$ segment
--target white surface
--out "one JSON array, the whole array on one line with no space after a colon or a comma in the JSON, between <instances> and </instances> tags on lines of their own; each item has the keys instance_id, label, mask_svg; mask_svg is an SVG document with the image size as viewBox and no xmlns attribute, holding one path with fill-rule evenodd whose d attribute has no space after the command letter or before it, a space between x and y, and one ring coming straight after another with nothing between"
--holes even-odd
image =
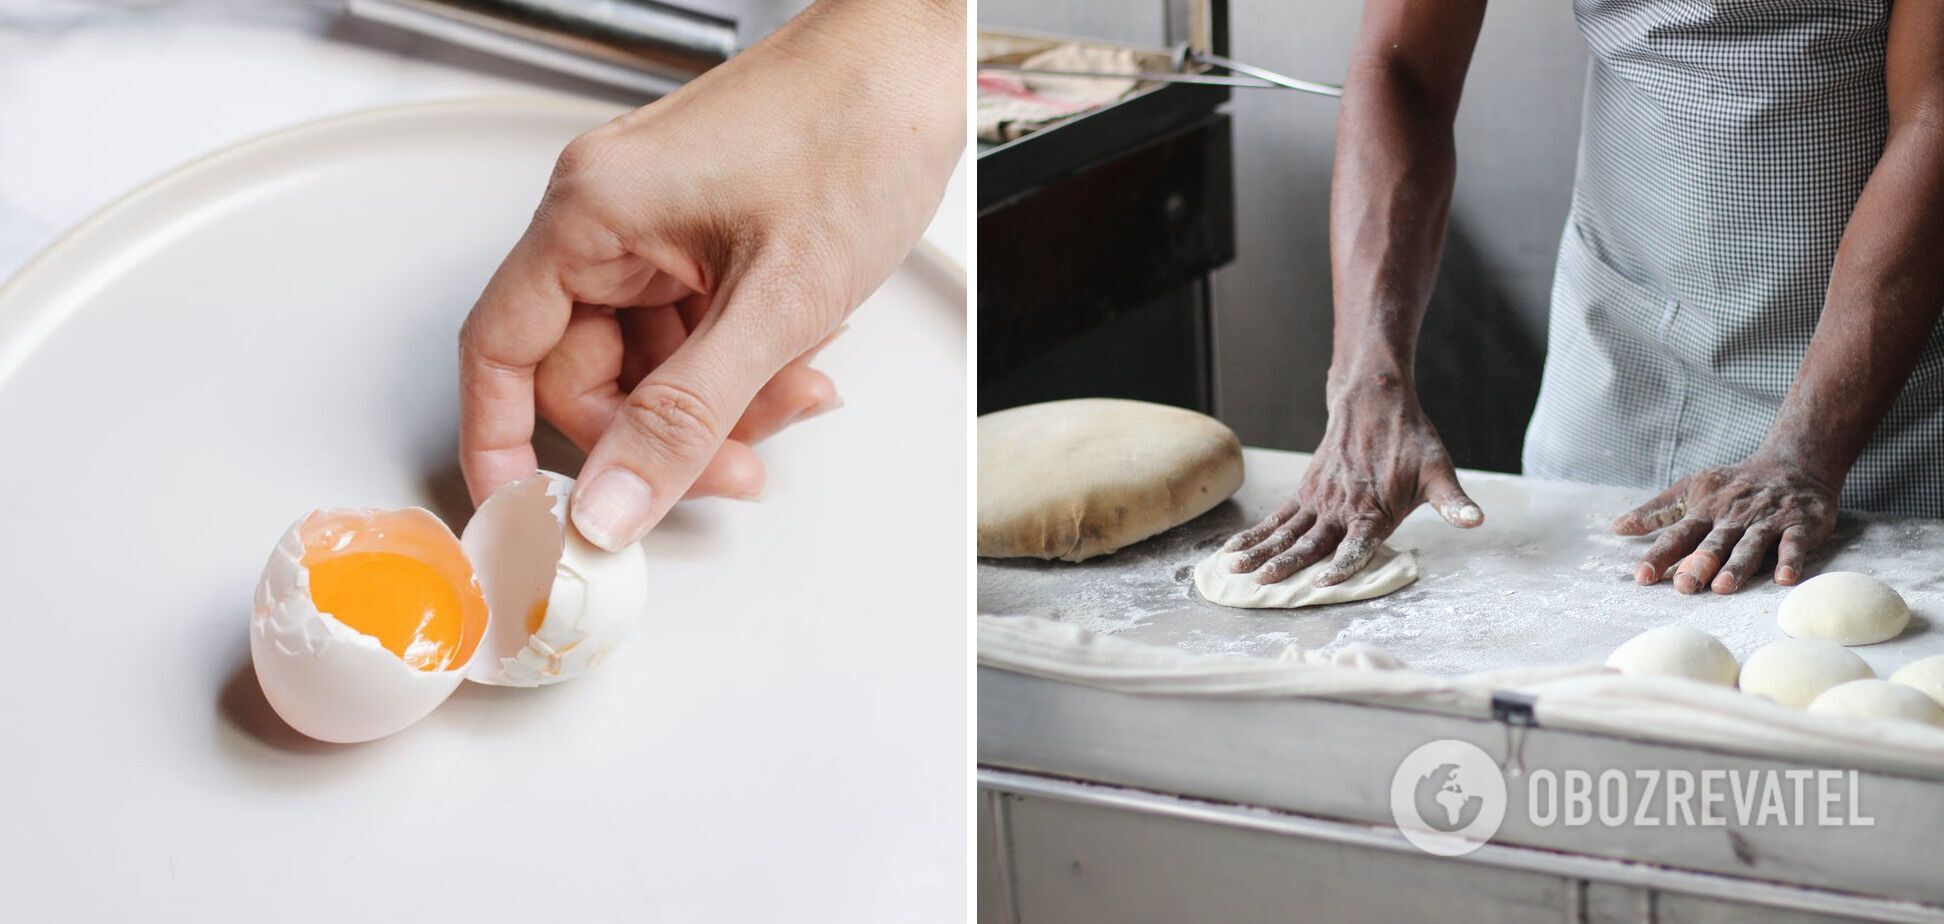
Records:
<instances>
[{"instance_id":1,"label":"white surface","mask_svg":"<svg viewBox=\"0 0 1944 924\"><path fill-rule=\"evenodd\" d=\"M1785 591L1764 573L1737 594L1680 595L1665 582L1644 588L1632 580L1632 566L1655 540L1612 535L1610 519L1645 500L1650 492L1465 471L1460 479L1487 515L1484 525L1467 531L1451 527L1426 506L1414 511L1387 544L1418 553L1419 581L1381 599L1287 612L1227 610L1198 598L1191 585L1194 565L1236 532L1261 520L1295 492L1310 458L1304 454L1245 448L1245 482L1234 498L1194 521L1100 559L1079 563L980 560L977 570L980 613L1049 616L1102 632L1199 653L1274 657L1292 642L1308 649L1331 649L1359 641L1383 647L1416 669L1446 675L1518 667L1601 662L1623 641L1655 625L1684 625L1716 635L1738 658L1783 635L1774 616ZM1870 573L1900 592L1914 613L1909 627L1896 639L1854 650L1884 676L1916 658L1944 652L1944 633L1931 627L1944 617L1944 573L1937 567L1944 544L1944 520L1845 515L1828 543L1809 557L1809 573L1848 570Z\"/></svg>"},{"instance_id":2,"label":"white surface","mask_svg":"<svg viewBox=\"0 0 1944 924\"><path fill-rule=\"evenodd\" d=\"M267 549L290 519L316 506L427 504L455 519L465 504L455 469L454 334L483 281L527 221L559 145L602 113L533 104L398 111L301 130L201 164L129 199L75 233L0 293L0 550L1 617L18 646L0 675L0 786L12 794L0 831L0 892L10 919L359 919L420 914L488 920L937 920L964 908L964 742L964 315L940 275L907 262L822 358L849 404L762 446L772 477L763 504L708 501L681 506L650 538L656 606L636 637L597 672L555 688L497 690L469 684L418 726L369 746L324 746L293 736L266 710L245 655L250 591ZM856 574L868 568L876 594L860 596Z\"/></svg>"}]
</instances>

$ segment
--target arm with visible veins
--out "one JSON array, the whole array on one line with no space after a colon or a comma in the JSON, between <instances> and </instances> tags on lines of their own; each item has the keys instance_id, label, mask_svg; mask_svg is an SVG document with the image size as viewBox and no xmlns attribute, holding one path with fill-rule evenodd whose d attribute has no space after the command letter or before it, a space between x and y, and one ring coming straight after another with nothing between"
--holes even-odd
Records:
<instances>
[{"instance_id":1,"label":"arm with visible veins","mask_svg":"<svg viewBox=\"0 0 1944 924\"><path fill-rule=\"evenodd\" d=\"M1429 501L1453 526L1474 527L1484 515L1463 492L1442 441L1418 404L1412 370L1418 335L1436 275L1456 169L1453 127L1463 84L1484 16L1484 0L1369 0L1349 68L1338 122L1330 217L1334 318L1333 356L1326 392L1330 422L1297 494L1267 519L1230 540L1231 568L1271 584L1328 557L1333 560L1315 581L1319 587L1339 583L1366 566L1380 544L1417 505Z\"/></svg>"}]
</instances>

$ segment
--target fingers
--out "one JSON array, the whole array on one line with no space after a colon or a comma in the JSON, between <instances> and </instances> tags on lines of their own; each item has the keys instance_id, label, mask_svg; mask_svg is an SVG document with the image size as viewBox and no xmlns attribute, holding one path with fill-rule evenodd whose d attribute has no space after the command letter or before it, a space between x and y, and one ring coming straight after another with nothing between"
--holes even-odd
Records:
<instances>
[{"instance_id":1,"label":"fingers","mask_svg":"<svg viewBox=\"0 0 1944 924\"><path fill-rule=\"evenodd\" d=\"M843 404L832 379L798 359L787 365L760 389L732 431L733 438L748 443L760 442L791 425L840 408Z\"/></svg>"},{"instance_id":2,"label":"fingers","mask_svg":"<svg viewBox=\"0 0 1944 924\"><path fill-rule=\"evenodd\" d=\"M1256 525L1232 537L1223 547L1222 552L1232 552L1242 550L1259 544L1285 522L1296 515L1301 508L1298 500L1292 499Z\"/></svg>"},{"instance_id":3,"label":"fingers","mask_svg":"<svg viewBox=\"0 0 1944 924\"><path fill-rule=\"evenodd\" d=\"M1685 478L1642 505L1614 520L1612 526L1614 533L1625 536L1642 536L1667 527L1681 520L1684 515L1684 498L1687 490Z\"/></svg>"},{"instance_id":4,"label":"fingers","mask_svg":"<svg viewBox=\"0 0 1944 924\"><path fill-rule=\"evenodd\" d=\"M1454 470L1448 462L1441 462L1426 479L1425 498L1450 525L1462 528L1475 528L1483 523L1484 515L1480 507L1464 493Z\"/></svg>"},{"instance_id":5,"label":"fingers","mask_svg":"<svg viewBox=\"0 0 1944 924\"><path fill-rule=\"evenodd\" d=\"M1330 565L1319 575L1314 583L1318 587L1328 587L1342 582L1358 572L1370 561L1378 546L1388 533L1387 524L1374 519L1361 519L1353 523L1337 547L1336 554Z\"/></svg>"},{"instance_id":6,"label":"fingers","mask_svg":"<svg viewBox=\"0 0 1944 924\"><path fill-rule=\"evenodd\" d=\"M1258 584L1273 584L1318 561L1335 549L1344 532L1344 528L1332 522L1319 522L1294 542L1288 550L1269 559L1256 574Z\"/></svg>"},{"instance_id":7,"label":"fingers","mask_svg":"<svg viewBox=\"0 0 1944 924\"><path fill-rule=\"evenodd\" d=\"M1708 586L1745 532L1742 527L1720 526L1709 532L1693 551L1681 559L1673 579L1674 588L1680 593L1693 594Z\"/></svg>"},{"instance_id":8,"label":"fingers","mask_svg":"<svg viewBox=\"0 0 1944 924\"><path fill-rule=\"evenodd\" d=\"M570 513L576 527L591 542L612 552L637 542L694 486L758 391L782 365L763 358L775 354L774 344L756 342L775 333L737 318L801 309L792 305L736 305L737 290L724 292L725 306L712 322L693 329L677 350L627 395L612 424L592 448L571 502Z\"/></svg>"},{"instance_id":9,"label":"fingers","mask_svg":"<svg viewBox=\"0 0 1944 924\"><path fill-rule=\"evenodd\" d=\"M684 500L705 497L724 497L737 500L755 501L761 499L766 483L766 470L753 448L745 443L732 438L723 443L684 495Z\"/></svg>"},{"instance_id":10,"label":"fingers","mask_svg":"<svg viewBox=\"0 0 1944 924\"><path fill-rule=\"evenodd\" d=\"M561 338L570 317L571 300L561 286L532 230L517 245L495 273L462 327L460 338L460 463L471 496L476 504L499 487L534 474L538 465L531 443L534 425L534 379L536 367Z\"/></svg>"},{"instance_id":11,"label":"fingers","mask_svg":"<svg viewBox=\"0 0 1944 924\"><path fill-rule=\"evenodd\" d=\"M1794 585L1801 579L1807 554L1813 544L1808 530L1801 526L1790 526L1782 532L1778 550L1778 561L1774 576L1777 583L1783 585Z\"/></svg>"},{"instance_id":12,"label":"fingers","mask_svg":"<svg viewBox=\"0 0 1944 924\"><path fill-rule=\"evenodd\" d=\"M1695 547L1710 530L1712 525L1707 521L1690 518L1681 520L1666 529L1637 564L1635 571L1636 582L1644 586L1656 583L1667 574L1669 569Z\"/></svg>"},{"instance_id":13,"label":"fingers","mask_svg":"<svg viewBox=\"0 0 1944 924\"><path fill-rule=\"evenodd\" d=\"M1316 514L1300 510L1258 543L1243 551L1230 562L1229 567L1232 573L1245 573L1255 571L1270 559L1290 549L1299 538L1315 524Z\"/></svg>"},{"instance_id":14,"label":"fingers","mask_svg":"<svg viewBox=\"0 0 1944 924\"><path fill-rule=\"evenodd\" d=\"M1733 552L1711 584L1711 589L1718 594L1731 594L1745 586L1776 541L1776 532L1770 527L1759 524L1748 529L1735 546Z\"/></svg>"}]
</instances>

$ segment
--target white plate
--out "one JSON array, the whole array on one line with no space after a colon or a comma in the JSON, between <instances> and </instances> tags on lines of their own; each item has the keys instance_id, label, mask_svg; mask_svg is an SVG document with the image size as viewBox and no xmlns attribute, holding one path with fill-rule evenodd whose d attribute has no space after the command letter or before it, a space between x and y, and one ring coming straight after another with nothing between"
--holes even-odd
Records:
<instances>
[{"instance_id":1,"label":"white plate","mask_svg":"<svg viewBox=\"0 0 1944 924\"><path fill-rule=\"evenodd\" d=\"M0 673L0 899L13 919L137 918L331 920L464 917L526 920L942 919L964 908L965 293L947 270L915 257L872 298L822 360L849 406L762 446L772 474L765 503L687 503L652 536L657 604L638 637L593 675L552 689L504 690L468 685L418 727L368 746L324 746L294 735L267 710L247 662L246 627L254 579L282 529L313 506L425 504L451 514L464 502L455 471L455 330L488 274L526 223L560 145L613 113L583 102L524 100L410 106L328 120L248 142L156 181L82 224L0 289L0 622L8 645Z\"/></svg>"}]
</instances>

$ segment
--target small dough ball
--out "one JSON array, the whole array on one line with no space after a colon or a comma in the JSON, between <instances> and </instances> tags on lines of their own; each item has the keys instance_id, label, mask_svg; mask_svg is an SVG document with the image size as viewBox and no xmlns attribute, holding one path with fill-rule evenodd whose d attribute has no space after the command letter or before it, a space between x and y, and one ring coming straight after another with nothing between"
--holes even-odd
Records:
<instances>
[{"instance_id":1,"label":"small dough ball","mask_svg":"<svg viewBox=\"0 0 1944 924\"><path fill-rule=\"evenodd\" d=\"M1076 562L1110 553L1198 517L1231 496L1244 482L1241 443L1228 427L1206 415L1171 406L1120 399L1076 399L1023 406L980 416L977 420L977 553L980 557L1057 559Z\"/></svg>"},{"instance_id":2,"label":"small dough ball","mask_svg":"<svg viewBox=\"0 0 1944 924\"><path fill-rule=\"evenodd\" d=\"M1681 626L1663 626L1643 632L1616 648L1605 664L1623 674L1680 677L1707 683L1733 687L1737 679L1738 667L1735 657L1717 638L1705 632Z\"/></svg>"},{"instance_id":3,"label":"small dough ball","mask_svg":"<svg viewBox=\"0 0 1944 924\"><path fill-rule=\"evenodd\" d=\"M1917 689L1944 706L1944 655L1934 655L1909 663L1892 674L1889 681Z\"/></svg>"},{"instance_id":4,"label":"small dough ball","mask_svg":"<svg viewBox=\"0 0 1944 924\"><path fill-rule=\"evenodd\" d=\"M1383 648L1366 642L1357 641L1348 643L1333 652L1327 653L1321 650L1306 650L1295 644L1288 645L1280 655L1280 660L1294 660L1309 666L1329 666L1373 670L1398 670L1406 667L1402 661Z\"/></svg>"},{"instance_id":5,"label":"small dough ball","mask_svg":"<svg viewBox=\"0 0 1944 924\"><path fill-rule=\"evenodd\" d=\"M1778 609L1778 621L1782 630L1791 637L1824 640L1847 646L1868 645L1894 638L1903 631L1910 619L1909 607L1897 592L1875 578L1855 572L1829 572L1807 580L1789 592Z\"/></svg>"},{"instance_id":6,"label":"small dough ball","mask_svg":"<svg viewBox=\"0 0 1944 924\"><path fill-rule=\"evenodd\" d=\"M1895 719L1919 722L1933 726L1944 727L1944 707L1923 693L1911 687L1879 679L1860 679L1843 683L1824 691L1811 702L1807 711L1811 713L1845 717L1875 719Z\"/></svg>"},{"instance_id":7,"label":"small dough ball","mask_svg":"<svg viewBox=\"0 0 1944 924\"><path fill-rule=\"evenodd\" d=\"M1789 708L1804 709L1824 691L1839 684L1860 679L1874 679L1874 672L1861 657L1834 643L1811 639L1785 639L1768 644L1752 653L1741 666L1739 685L1743 692L1764 696Z\"/></svg>"}]
</instances>

